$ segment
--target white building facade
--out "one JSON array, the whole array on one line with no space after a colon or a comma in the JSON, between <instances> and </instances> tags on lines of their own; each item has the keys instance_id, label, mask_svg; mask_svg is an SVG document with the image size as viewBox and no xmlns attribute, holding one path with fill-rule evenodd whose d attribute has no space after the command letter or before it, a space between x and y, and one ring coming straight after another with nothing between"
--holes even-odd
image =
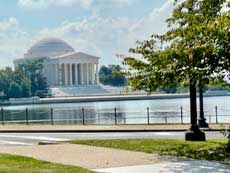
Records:
<instances>
[{"instance_id":1,"label":"white building facade","mask_svg":"<svg viewBox=\"0 0 230 173\"><path fill-rule=\"evenodd\" d=\"M24 54L24 58L18 59L14 61L15 67L29 59L39 59L43 57L44 61L43 67L44 65L43 72L44 76L47 78L47 82L50 87L58 87L79 86L98 85L98 69L99 57L93 56L85 53L79 52L75 52L73 48L69 44L62 40L55 38L47 38L40 41L35 44Z\"/></svg>"}]
</instances>

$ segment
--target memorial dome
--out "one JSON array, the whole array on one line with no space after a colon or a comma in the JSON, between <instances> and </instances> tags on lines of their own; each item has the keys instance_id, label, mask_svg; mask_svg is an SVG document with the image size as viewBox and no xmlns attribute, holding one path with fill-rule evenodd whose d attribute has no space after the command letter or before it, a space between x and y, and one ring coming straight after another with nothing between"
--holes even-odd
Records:
<instances>
[{"instance_id":1,"label":"memorial dome","mask_svg":"<svg viewBox=\"0 0 230 173\"><path fill-rule=\"evenodd\" d=\"M54 38L47 38L43 39L34 44L27 52L24 56L26 58L34 58L47 57L47 58L56 56L61 55L72 52L74 52L74 50L69 44L64 41L60 39Z\"/></svg>"}]
</instances>

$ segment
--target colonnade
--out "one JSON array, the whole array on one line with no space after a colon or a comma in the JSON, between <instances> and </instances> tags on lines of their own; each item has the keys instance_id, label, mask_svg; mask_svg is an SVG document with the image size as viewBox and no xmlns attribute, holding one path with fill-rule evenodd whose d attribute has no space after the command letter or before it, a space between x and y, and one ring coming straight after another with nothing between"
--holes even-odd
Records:
<instances>
[{"instance_id":1,"label":"colonnade","mask_svg":"<svg viewBox=\"0 0 230 173\"><path fill-rule=\"evenodd\" d=\"M48 70L50 74L48 74L49 78L50 78L49 83L54 86L68 86L87 85L93 85L98 83L98 64L86 63L82 63L78 64L74 63L63 63L61 64L50 64L51 66L47 68L51 68Z\"/></svg>"}]
</instances>

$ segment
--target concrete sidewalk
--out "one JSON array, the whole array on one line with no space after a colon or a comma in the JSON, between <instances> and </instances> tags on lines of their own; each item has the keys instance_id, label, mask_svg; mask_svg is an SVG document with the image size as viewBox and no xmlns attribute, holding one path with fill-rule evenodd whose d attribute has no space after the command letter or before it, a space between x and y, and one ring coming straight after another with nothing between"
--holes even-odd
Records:
<instances>
[{"instance_id":1,"label":"concrete sidewalk","mask_svg":"<svg viewBox=\"0 0 230 173\"><path fill-rule=\"evenodd\" d=\"M107 148L90 146L73 144L59 144L55 145L34 146L12 147L0 147L0 153L12 154L26 156L41 160L57 163L69 165L80 166L97 172L110 173L184 173L182 172L191 173L230 173L230 165L216 162L187 159L172 157L161 157L155 154L151 154L124 150Z\"/></svg>"},{"instance_id":2,"label":"concrete sidewalk","mask_svg":"<svg viewBox=\"0 0 230 173\"><path fill-rule=\"evenodd\" d=\"M124 150L108 148L90 146L73 144L55 144L51 145L29 146L5 147L0 147L0 153L19 155L26 156L41 160L62 164L80 166L89 169L119 167L150 164L163 162L158 155L154 154L149 154L140 152L136 152Z\"/></svg>"},{"instance_id":3,"label":"concrete sidewalk","mask_svg":"<svg viewBox=\"0 0 230 173\"><path fill-rule=\"evenodd\" d=\"M158 125L26 125L22 124L24 125L0 125L0 133L3 132L142 132L147 131L151 132L168 131L185 131L191 126L187 124L181 125L176 124ZM221 126L218 124L211 124L209 128L203 130L208 131L217 131L221 129ZM228 127L228 125L225 126Z\"/></svg>"}]
</instances>

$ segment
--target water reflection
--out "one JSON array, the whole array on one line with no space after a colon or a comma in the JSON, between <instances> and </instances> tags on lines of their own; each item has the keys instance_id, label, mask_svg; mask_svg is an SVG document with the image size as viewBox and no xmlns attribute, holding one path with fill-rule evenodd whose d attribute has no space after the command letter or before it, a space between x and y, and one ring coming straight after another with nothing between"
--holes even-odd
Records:
<instances>
[{"instance_id":1,"label":"water reflection","mask_svg":"<svg viewBox=\"0 0 230 173\"><path fill-rule=\"evenodd\" d=\"M27 116L30 123L41 123L52 124L52 117L55 124L116 124L147 124L148 122L153 123L181 123L183 120L183 123L189 123L189 99L184 98L182 99L140 100L136 101L128 101L106 102L73 103L56 104L36 105L31 105L9 106L3 107L4 111L3 112L4 116L3 117L4 122L9 122L26 123L26 118ZM216 122L215 106L218 106L218 122L230 122L230 97L209 97L204 99L204 103L205 115L209 122ZM148 118L147 107L149 107L149 121ZM53 116L51 116L51 108L53 108ZM181 107L183 108L182 115L184 117L181 117ZM28 115L26 113L26 107L28 110ZM116 107L116 113L114 112Z\"/></svg>"}]
</instances>

